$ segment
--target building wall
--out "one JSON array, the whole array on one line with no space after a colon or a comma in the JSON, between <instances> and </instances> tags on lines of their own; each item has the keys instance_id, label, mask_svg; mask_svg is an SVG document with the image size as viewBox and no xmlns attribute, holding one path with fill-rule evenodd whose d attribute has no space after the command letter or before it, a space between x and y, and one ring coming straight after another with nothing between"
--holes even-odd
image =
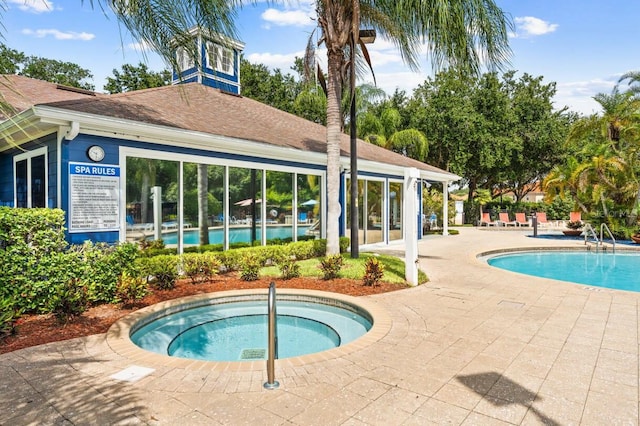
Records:
<instances>
[{"instance_id":1,"label":"building wall","mask_svg":"<svg viewBox=\"0 0 640 426\"><path fill-rule=\"evenodd\" d=\"M23 145L19 148L13 149L0 153L0 205L14 206L14 173L13 164L15 156L38 148L47 147L47 202L47 207L52 208L56 207L58 198L57 189L57 152L56 135L52 134Z\"/></svg>"}]
</instances>

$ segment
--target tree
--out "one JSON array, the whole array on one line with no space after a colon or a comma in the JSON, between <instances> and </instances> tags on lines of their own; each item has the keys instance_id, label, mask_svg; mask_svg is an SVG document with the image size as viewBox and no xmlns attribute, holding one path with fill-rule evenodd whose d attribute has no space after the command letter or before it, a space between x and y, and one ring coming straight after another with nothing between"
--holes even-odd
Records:
<instances>
[{"instance_id":1,"label":"tree","mask_svg":"<svg viewBox=\"0 0 640 426\"><path fill-rule=\"evenodd\" d=\"M0 74L17 74L20 69L22 64L27 60L25 54L16 50L8 48L5 44L0 44Z\"/></svg>"},{"instance_id":2,"label":"tree","mask_svg":"<svg viewBox=\"0 0 640 426\"><path fill-rule=\"evenodd\" d=\"M622 93L616 85L610 94L598 94L593 98L602 105L603 113L581 118L573 124L567 140L574 152L563 164L554 169L545 182L551 188L568 188L570 193L575 193L574 198L582 205L584 210L594 213L600 212L604 219L615 232L619 226L634 226L640 207L640 121L637 112L640 108L640 101L628 92Z\"/></svg>"},{"instance_id":3,"label":"tree","mask_svg":"<svg viewBox=\"0 0 640 426\"><path fill-rule=\"evenodd\" d=\"M160 72L149 71L147 66L143 63L139 63L137 67L129 64L124 64L121 71L114 69L112 70L114 77L107 77L107 84L102 88L110 94L127 92L149 88L165 86L171 84L172 76L170 70L164 70Z\"/></svg>"},{"instance_id":4,"label":"tree","mask_svg":"<svg viewBox=\"0 0 640 426\"><path fill-rule=\"evenodd\" d=\"M392 135L387 144L387 148L402 155L421 161L425 161L428 153L428 142L423 133L415 129L409 129L405 130L399 131Z\"/></svg>"},{"instance_id":5,"label":"tree","mask_svg":"<svg viewBox=\"0 0 640 426\"><path fill-rule=\"evenodd\" d=\"M624 82L622 81L628 80L628 92L636 96L640 95L640 71L629 71L621 76L618 83Z\"/></svg>"},{"instance_id":6,"label":"tree","mask_svg":"<svg viewBox=\"0 0 640 426\"><path fill-rule=\"evenodd\" d=\"M342 95L345 70L349 69L348 53L354 51L358 45L366 58L368 54L359 40L360 24L372 28L393 42L399 48L406 63L413 68L417 68L416 60L421 42L426 41L434 66L438 67L447 64L458 66L470 72L478 72L482 63L492 66L503 62L508 54L508 24L506 16L493 0L455 0L444 2L421 2L413 0L385 0L373 2L354 0L331 1L319 0L316 4L317 20L322 34L321 39L327 49L328 60L327 77L327 171L328 205L327 228L327 254L339 254L338 221L340 213L339 195L340 175L339 165L340 155L341 121L340 99ZM111 0L110 4L118 18L131 32L135 38L145 41L173 65L177 65L173 52L177 44L184 47L198 63L197 49L190 41L188 30L196 25L209 31L235 37L236 8L246 2L201 0L181 1L141 1Z\"/></svg>"},{"instance_id":7,"label":"tree","mask_svg":"<svg viewBox=\"0 0 640 426\"><path fill-rule=\"evenodd\" d=\"M94 85L86 81L93 78L92 74L89 70L85 69L74 63L61 61L33 56L27 56L23 53L9 48L3 44L0 44L0 73L5 74L16 74L28 77L59 84L89 90L94 90Z\"/></svg>"}]
</instances>

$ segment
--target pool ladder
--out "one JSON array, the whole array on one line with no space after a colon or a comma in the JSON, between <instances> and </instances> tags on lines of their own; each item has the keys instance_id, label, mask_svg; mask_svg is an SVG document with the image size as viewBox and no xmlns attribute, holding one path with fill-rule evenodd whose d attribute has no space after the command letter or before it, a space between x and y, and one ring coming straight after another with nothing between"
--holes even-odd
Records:
<instances>
[{"instance_id":1,"label":"pool ladder","mask_svg":"<svg viewBox=\"0 0 640 426\"><path fill-rule=\"evenodd\" d=\"M606 247L604 244L604 236L605 230L612 241L612 249L615 254L616 242L615 238L606 224L602 223L600 227L600 234L599 236L591 225L588 222L585 226L584 236L586 245L589 241L588 240L590 236L593 237L593 242L595 243L596 251L597 251L601 248L606 251ZM591 245L587 246L590 250Z\"/></svg>"},{"instance_id":2,"label":"pool ladder","mask_svg":"<svg viewBox=\"0 0 640 426\"><path fill-rule=\"evenodd\" d=\"M265 389L275 389L279 387L279 382L275 380L275 360L278 356L277 343L277 329L276 320L277 316L276 309L276 287L274 282L272 282L269 287L268 302L268 348L267 371L267 381L263 385Z\"/></svg>"}]
</instances>

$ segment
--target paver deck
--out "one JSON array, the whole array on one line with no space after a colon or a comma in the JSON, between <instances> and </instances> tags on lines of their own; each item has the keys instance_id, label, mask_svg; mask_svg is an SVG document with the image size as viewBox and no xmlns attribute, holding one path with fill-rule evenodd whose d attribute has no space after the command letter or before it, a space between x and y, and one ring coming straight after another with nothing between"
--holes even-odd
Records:
<instances>
[{"instance_id":1,"label":"paver deck","mask_svg":"<svg viewBox=\"0 0 640 426\"><path fill-rule=\"evenodd\" d=\"M584 247L582 243L530 238L531 231L503 231L463 228L459 236L430 236L419 244L420 267L428 273L431 282L414 288L365 298L388 313L392 323L387 334L375 342L342 356L294 366L279 364L275 372L280 388L265 391L266 371L199 369L153 365L152 373L130 381L111 378L129 367L151 367L143 361L112 350L104 334L0 354L0 425L47 424L102 424L215 425L219 424L302 425L424 425L433 424L490 425L513 424L583 425L639 424L638 293L610 290L515 274L490 267L476 258L478 252L512 247L567 246ZM403 255L402 245L376 250Z\"/></svg>"}]
</instances>

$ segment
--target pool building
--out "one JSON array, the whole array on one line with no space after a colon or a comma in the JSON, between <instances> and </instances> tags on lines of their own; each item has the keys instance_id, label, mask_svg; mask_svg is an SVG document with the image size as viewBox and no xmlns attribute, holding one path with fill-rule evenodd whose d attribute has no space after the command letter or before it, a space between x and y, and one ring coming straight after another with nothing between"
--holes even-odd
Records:
<instances>
[{"instance_id":1,"label":"pool building","mask_svg":"<svg viewBox=\"0 0 640 426\"><path fill-rule=\"evenodd\" d=\"M221 241L227 248L232 241L266 241L271 238L326 237L327 164L325 127L242 96L239 69L242 43L233 41L224 43L195 31L192 35L202 57L198 66L181 52L177 53L182 72L174 74L174 85L110 95L97 93L15 75L1 76L0 93L14 111L0 116L0 205L31 208L36 207L61 208L65 210L68 242L77 244L87 240L106 242L161 238L175 244L180 252L187 245ZM442 183L445 203L440 218L447 218L447 186L459 176L360 140L358 144L358 181L359 243L364 246L422 237L422 190L428 182ZM349 136L344 134L341 141L340 235L350 236ZM447 220L443 220L443 232L447 232Z\"/></svg>"}]
</instances>

